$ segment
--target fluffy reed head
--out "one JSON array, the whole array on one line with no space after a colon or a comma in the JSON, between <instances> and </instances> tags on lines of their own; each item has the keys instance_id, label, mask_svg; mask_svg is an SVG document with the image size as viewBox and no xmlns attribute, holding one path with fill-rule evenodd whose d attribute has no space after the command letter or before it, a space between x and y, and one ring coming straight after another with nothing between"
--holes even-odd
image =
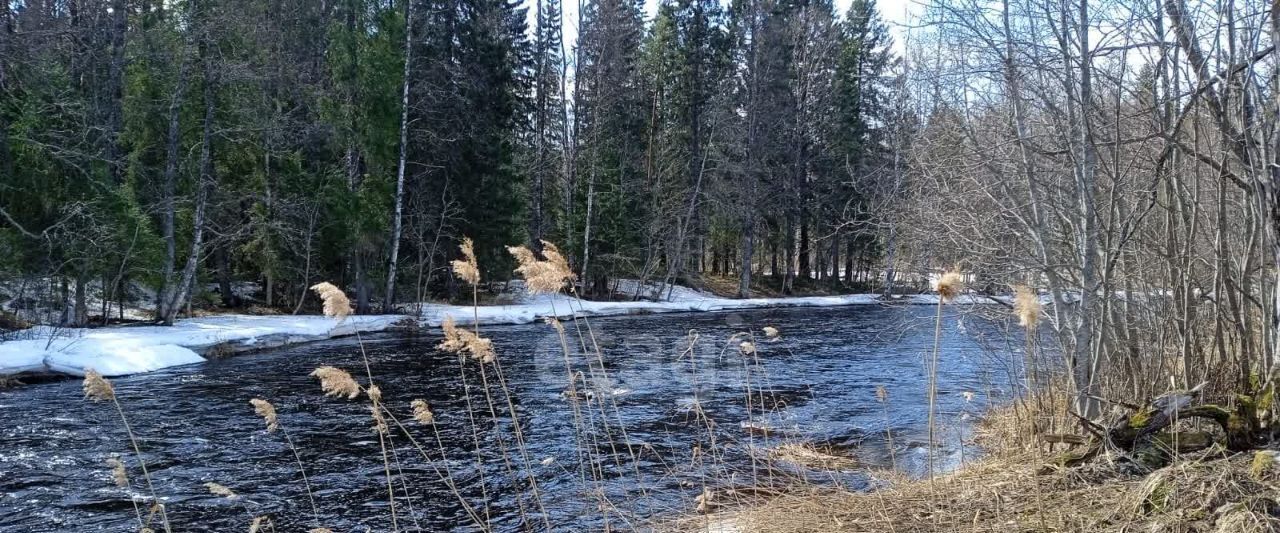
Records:
<instances>
[{"instance_id":1,"label":"fluffy reed head","mask_svg":"<svg viewBox=\"0 0 1280 533\"><path fill-rule=\"evenodd\" d=\"M875 390L875 394L877 401L881 403L885 403L888 397L888 393L886 387L882 385L877 385Z\"/></svg>"},{"instance_id":2,"label":"fluffy reed head","mask_svg":"<svg viewBox=\"0 0 1280 533\"><path fill-rule=\"evenodd\" d=\"M371 384L366 390L366 393L371 400L376 403L380 403L382 399L382 393L379 387Z\"/></svg>"},{"instance_id":3,"label":"fluffy reed head","mask_svg":"<svg viewBox=\"0 0 1280 533\"><path fill-rule=\"evenodd\" d=\"M117 487L124 488L129 487L130 483L123 462L117 457L114 456L107 459L106 463L111 468L113 481Z\"/></svg>"},{"instance_id":4,"label":"fluffy reed head","mask_svg":"<svg viewBox=\"0 0 1280 533\"><path fill-rule=\"evenodd\" d=\"M229 488L215 482L206 482L204 485L211 494L223 497L230 500L234 500L239 498L239 495Z\"/></svg>"},{"instance_id":5,"label":"fluffy reed head","mask_svg":"<svg viewBox=\"0 0 1280 533\"><path fill-rule=\"evenodd\" d=\"M1029 330L1034 330L1040 317L1042 306L1038 297L1035 291L1029 287L1025 286L1020 286L1015 289L1014 314L1018 317L1020 325Z\"/></svg>"},{"instance_id":6,"label":"fluffy reed head","mask_svg":"<svg viewBox=\"0 0 1280 533\"><path fill-rule=\"evenodd\" d=\"M471 330L457 326L452 316L447 316L442 325L445 338L437 348L442 350L460 355L467 354L473 358L485 363L493 362L497 357L490 339L481 337Z\"/></svg>"},{"instance_id":7,"label":"fluffy reed head","mask_svg":"<svg viewBox=\"0 0 1280 533\"><path fill-rule=\"evenodd\" d=\"M309 287L323 300L323 314L328 317L337 319L340 322L346 319L353 311L350 301L341 289L328 282L322 282Z\"/></svg>"},{"instance_id":8,"label":"fluffy reed head","mask_svg":"<svg viewBox=\"0 0 1280 533\"><path fill-rule=\"evenodd\" d=\"M974 397L974 393L970 391L963 391L962 395L967 403L972 402L972 401Z\"/></svg>"},{"instance_id":9,"label":"fluffy reed head","mask_svg":"<svg viewBox=\"0 0 1280 533\"><path fill-rule=\"evenodd\" d=\"M329 366L322 366L314 370L310 375L319 379L321 383L321 387L326 396L340 397L344 396L348 399L356 399L360 393L360 386L348 372Z\"/></svg>"},{"instance_id":10,"label":"fluffy reed head","mask_svg":"<svg viewBox=\"0 0 1280 533\"><path fill-rule=\"evenodd\" d=\"M334 533L332 529L321 527L311 529L306 533Z\"/></svg>"},{"instance_id":11,"label":"fluffy reed head","mask_svg":"<svg viewBox=\"0 0 1280 533\"><path fill-rule=\"evenodd\" d=\"M426 425L430 425L434 424L434 415L426 401L420 399L416 399L411 402L411 405L414 419L421 424Z\"/></svg>"},{"instance_id":12,"label":"fluffy reed head","mask_svg":"<svg viewBox=\"0 0 1280 533\"><path fill-rule=\"evenodd\" d=\"M114 389L111 383L99 373L88 367L85 371L85 375L83 383L83 390L86 398L96 401L113 401L115 397Z\"/></svg>"},{"instance_id":13,"label":"fluffy reed head","mask_svg":"<svg viewBox=\"0 0 1280 533\"><path fill-rule=\"evenodd\" d=\"M269 433L274 432L279 429L278 417L274 405L265 400L255 398L250 400L250 403L254 408L255 413L263 418L267 425L267 430Z\"/></svg>"},{"instance_id":14,"label":"fluffy reed head","mask_svg":"<svg viewBox=\"0 0 1280 533\"><path fill-rule=\"evenodd\" d=\"M756 348L755 344L749 341L742 341L739 346L739 351L744 355L754 355L756 352Z\"/></svg>"},{"instance_id":15,"label":"fluffy reed head","mask_svg":"<svg viewBox=\"0 0 1280 533\"><path fill-rule=\"evenodd\" d=\"M264 523L265 517L263 516L255 516L252 521L249 528L249 533L259 533L262 529Z\"/></svg>"},{"instance_id":16,"label":"fluffy reed head","mask_svg":"<svg viewBox=\"0 0 1280 533\"><path fill-rule=\"evenodd\" d=\"M474 250L474 245L471 238L465 237L459 247L465 259L451 261L455 276L473 286L477 286L480 281L480 273L478 268L478 264Z\"/></svg>"},{"instance_id":17,"label":"fluffy reed head","mask_svg":"<svg viewBox=\"0 0 1280 533\"><path fill-rule=\"evenodd\" d=\"M936 290L941 297L942 301L947 302L954 300L960 294L963 289L963 278L959 272L953 270L945 273L939 278L936 284Z\"/></svg>"},{"instance_id":18,"label":"fluffy reed head","mask_svg":"<svg viewBox=\"0 0 1280 533\"><path fill-rule=\"evenodd\" d=\"M539 260L533 251L523 246L507 246L508 251L516 258L518 265L515 271L525 279L527 292L534 294L558 292L564 287L565 283L574 281L576 277L569 266L567 260L552 243L541 241L543 246L542 255L545 259Z\"/></svg>"},{"instance_id":19,"label":"fluffy reed head","mask_svg":"<svg viewBox=\"0 0 1280 533\"><path fill-rule=\"evenodd\" d=\"M762 328L762 331L768 339L777 339L780 335L780 331L776 327L770 326L766 326Z\"/></svg>"}]
</instances>

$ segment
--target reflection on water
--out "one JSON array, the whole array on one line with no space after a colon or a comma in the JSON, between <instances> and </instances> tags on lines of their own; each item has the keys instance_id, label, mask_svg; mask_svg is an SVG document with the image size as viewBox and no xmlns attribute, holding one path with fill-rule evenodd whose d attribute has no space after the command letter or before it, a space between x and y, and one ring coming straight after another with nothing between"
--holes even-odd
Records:
<instances>
[{"instance_id":1,"label":"reflection on water","mask_svg":"<svg viewBox=\"0 0 1280 533\"><path fill-rule=\"evenodd\" d=\"M593 333L602 350L606 378L594 358L575 353L571 361L580 377L578 410L567 397L566 363L554 328L545 324L485 328L498 350L528 446L528 463L538 482L538 502L525 476L504 398L495 386L491 416L476 362L467 363L465 388L456 357L435 350L439 336L366 338L365 345L386 404L405 421L433 460L428 461L398 432L391 437L400 529L468 529L469 515L439 475L448 470L462 495L499 530L519 530L524 516L538 530L545 521L557 530L600 530L607 519L613 528L636 529L652 518L692 510L703 485L782 483L790 475L861 488L865 478L842 462L834 473L796 466L767 469L764 461L779 444L800 442L871 468L891 465L919 475L927 456L925 360L933 345L933 307L860 307L603 318L579 325L588 346ZM279 433L268 434L247 400L270 399L301 453L324 525L338 531L391 530L381 446L365 401L325 399L308 373L318 365L334 365L364 376L358 345L347 340L245 356L115 380L117 392L143 445L144 457L177 531L245 531L253 515L272 515L279 531L300 531L315 524L295 459ZM63 381L0 391L0 531L137 531L130 493L113 485L105 459L128 451L128 443L112 408L83 401L78 381ZM944 322L939 391L944 463L952 466L973 449L962 446L968 419L1008 393L1017 359L984 352L975 337L1003 334L979 319L949 316ZM435 413L440 438L411 422L410 400L424 398ZM758 366L729 337L755 330ZM202 487L207 481L227 485L242 495L236 501L217 498ZM758 332L765 324L779 327L782 338L771 342ZM583 351L574 323L566 323L571 346ZM470 389L477 428L473 435L465 390ZM888 390L888 402L876 401L877 384ZM479 468L472 443L481 443ZM499 381L490 367L486 380Z\"/></svg>"}]
</instances>

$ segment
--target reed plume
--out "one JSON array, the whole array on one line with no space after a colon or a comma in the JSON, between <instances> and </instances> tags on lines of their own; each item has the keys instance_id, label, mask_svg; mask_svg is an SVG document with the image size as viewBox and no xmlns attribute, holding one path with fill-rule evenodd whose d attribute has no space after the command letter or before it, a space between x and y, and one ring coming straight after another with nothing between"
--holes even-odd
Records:
<instances>
[{"instance_id":1,"label":"reed plume","mask_svg":"<svg viewBox=\"0 0 1280 533\"><path fill-rule=\"evenodd\" d=\"M308 533L334 533L334 531L328 528L318 527L320 528L315 528L308 530Z\"/></svg>"},{"instance_id":2,"label":"reed plume","mask_svg":"<svg viewBox=\"0 0 1280 533\"><path fill-rule=\"evenodd\" d=\"M430 425L434 424L434 415L426 401L420 399L416 399L411 402L411 406L413 410L413 418L419 423L425 425Z\"/></svg>"},{"instance_id":3,"label":"reed plume","mask_svg":"<svg viewBox=\"0 0 1280 533\"><path fill-rule=\"evenodd\" d=\"M331 366L323 366L314 370L310 375L319 379L321 383L321 387L326 396L339 397L344 396L348 399L356 399L360 393L360 386L348 372Z\"/></svg>"},{"instance_id":4,"label":"reed plume","mask_svg":"<svg viewBox=\"0 0 1280 533\"><path fill-rule=\"evenodd\" d=\"M265 517L261 516L255 516L252 521L249 528L249 533L257 533L260 531Z\"/></svg>"},{"instance_id":5,"label":"reed plume","mask_svg":"<svg viewBox=\"0 0 1280 533\"><path fill-rule=\"evenodd\" d=\"M106 464L112 468L112 478L117 487L124 488L129 487L130 483L123 462L117 457L114 456L107 459Z\"/></svg>"},{"instance_id":6,"label":"reed plume","mask_svg":"<svg viewBox=\"0 0 1280 533\"><path fill-rule=\"evenodd\" d=\"M1020 286L1015 289L1014 313L1018 317L1020 325L1028 330L1034 330L1040 317L1042 306L1038 297L1034 290L1026 286Z\"/></svg>"},{"instance_id":7,"label":"reed plume","mask_svg":"<svg viewBox=\"0 0 1280 533\"><path fill-rule=\"evenodd\" d=\"M750 356L756 354L756 348L754 343L749 341L742 341L739 346L739 351L744 355Z\"/></svg>"},{"instance_id":8,"label":"reed plume","mask_svg":"<svg viewBox=\"0 0 1280 533\"><path fill-rule=\"evenodd\" d=\"M963 289L963 278L959 272L953 270L944 273L939 279L936 284L936 290L939 294L944 302L949 302L953 300L960 294Z\"/></svg>"},{"instance_id":9,"label":"reed plume","mask_svg":"<svg viewBox=\"0 0 1280 533\"><path fill-rule=\"evenodd\" d=\"M480 281L480 274L472 240L470 237L465 237L459 247L464 257L462 260L453 260L451 263L456 277L474 287L478 285Z\"/></svg>"},{"instance_id":10,"label":"reed plume","mask_svg":"<svg viewBox=\"0 0 1280 533\"><path fill-rule=\"evenodd\" d=\"M526 281L526 290L531 294L552 294L560 291L566 283L574 281L577 277L569 266L567 260L551 242L541 241L543 247L542 255L545 259L539 260L533 251L523 246L507 246L508 251L516 258L518 265L515 271L521 275Z\"/></svg>"},{"instance_id":11,"label":"reed plume","mask_svg":"<svg viewBox=\"0 0 1280 533\"><path fill-rule=\"evenodd\" d=\"M250 400L250 403L254 408L255 413L263 418L267 425L268 434L279 430L279 423L277 414L273 404L265 400L255 398Z\"/></svg>"},{"instance_id":12,"label":"reed plume","mask_svg":"<svg viewBox=\"0 0 1280 533\"><path fill-rule=\"evenodd\" d=\"M766 326L762 328L762 331L768 339L777 339L780 335L780 331L776 327L770 326Z\"/></svg>"},{"instance_id":13,"label":"reed plume","mask_svg":"<svg viewBox=\"0 0 1280 533\"><path fill-rule=\"evenodd\" d=\"M444 319L442 326L445 338L437 347L444 351L461 355L466 354L484 363L491 363L497 358L491 340L480 336L473 331L457 326L451 315Z\"/></svg>"},{"instance_id":14,"label":"reed plume","mask_svg":"<svg viewBox=\"0 0 1280 533\"><path fill-rule=\"evenodd\" d=\"M239 498L239 495L230 488L215 482L206 482L204 485L211 494L223 497L229 500L235 500Z\"/></svg>"},{"instance_id":15,"label":"reed plume","mask_svg":"<svg viewBox=\"0 0 1280 533\"><path fill-rule=\"evenodd\" d=\"M113 385L99 373L92 369L85 369L85 375L83 385L85 397L94 401L115 401L115 393Z\"/></svg>"},{"instance_id":16,"label":"reed plume","mask_svg":"<svg viewBox=\"0 0 1280 533\"><path fill-rule=\"evenodd\" d=\"M350 301L343 291L339 288L328 282L322 282L309 287L323 300L323 314L327 317L336 319L340 323L346 319L353 311Z\"/></svg>"}]
</instances>

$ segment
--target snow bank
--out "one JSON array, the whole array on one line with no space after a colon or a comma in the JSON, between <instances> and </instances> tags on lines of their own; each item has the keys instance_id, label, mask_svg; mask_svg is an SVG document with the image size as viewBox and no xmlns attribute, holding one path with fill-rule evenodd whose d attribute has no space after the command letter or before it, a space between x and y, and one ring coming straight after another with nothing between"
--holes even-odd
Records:
<instances>
[{"instance_id":1,"label":"snow bank","mask_svg":"<svg viewBox=\"0 0 1280 533\"><path fill-rule=\"evenodd\" d=\"M524 324L548 317L595 316L736 310L793 307L829 307L893 303L917 305L937 305L938 295L907 295L884 300L880 295L860 294L835 296L737 299L719 297L712 294L685 287L676 286L671 292L671 299L662 301L590 301L563 295L521 295L514 304L481 306L477 309L470 306L434 304L422 304L421 319L428 325L437 326L450 316L459 324L472 324L478 319L481 324ZM955 303L962 304L991 303L993 298L963 294ZM619 283L618 293L635 295L638 285L625 280ZM639 289L642 295L657 296L658 289L653 284ZM997 297L1001 302L1008 298Z\"/></svg>"},{"instance_id":2,"label":"snow bank","mask_svg":"<svg viewBox=\"0 0 1280 533\"><path fill-rule=\"evenodd\" d=\"M53 373L80 376L90 367L108 376L131 374L205 361L201 354L216 346L225 346L232 352L282 346L363 332L382 331L409 317L398 315L352 316L342 323L320 316L269 316L227 315L181 320L171 327L153 326L80 329L35 328L23 332L24 339L0 342L0 376L28 373ZM886 302L877 295L861 294L839 296L732 299L681 286L661 293L671 299L659 300L659 287L624 280L619 286L619 293L653 297L656 301L588 301L564 295L518 295L510 305L490 305L477 308L460 305L423 304L419 320L430 326L439 326L448 316L463 324L524 324L548 317L594 316L735 310L787 307L826 307L881 304ZM892 298L892 303L936 305L937 295L914 295ZM965 295L958 299L961 304L990 303L990 298Z\"/></svg>"},{"instance_id":3,"label":"snow bank","mask_svg":"<svg viewBox=\"0 0 1280 533\"><path fill-rule=\"evenodd\" d=\"M362 332L384 330L406 317L393 315L353 316L338 325L335 320L320 316L266 316L227 315L181 320L171 327L157 326L100 328L94 329L63 329L39 327L22 333L26 339L0 342L0 376L27 373L52 373L82 376L85 368L92 368L109 377L143 372L206 361L200 353L214 346L225 345L234 351L291 344Z\"/></svg>"}]
</instances>

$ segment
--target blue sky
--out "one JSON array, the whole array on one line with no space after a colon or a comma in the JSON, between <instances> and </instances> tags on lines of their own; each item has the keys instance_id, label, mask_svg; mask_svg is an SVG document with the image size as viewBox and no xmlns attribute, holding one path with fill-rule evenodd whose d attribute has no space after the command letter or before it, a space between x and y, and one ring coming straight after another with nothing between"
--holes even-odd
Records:
<instances>
[{"instance_id":1,"label":"blue sky","mask_svg":"<svg viewBox=\"0 0 1280 533\"><path fill-rule=\"evenodd\" d=\"M924 2L928 0L877 0L877 7L894 36L896 50L901 54L906 40L906 28L924 9ZM562 0L564 16L564 35L567 52L572 53L572 45L576 41L578 18L578 0ZM646 16L651 20L662 0L646 0ZM837 13L842 16L853 0L834 0ZM533 18L532 8L535 0L529 0L531 26Z\"/></svg>"}]
</instances>

